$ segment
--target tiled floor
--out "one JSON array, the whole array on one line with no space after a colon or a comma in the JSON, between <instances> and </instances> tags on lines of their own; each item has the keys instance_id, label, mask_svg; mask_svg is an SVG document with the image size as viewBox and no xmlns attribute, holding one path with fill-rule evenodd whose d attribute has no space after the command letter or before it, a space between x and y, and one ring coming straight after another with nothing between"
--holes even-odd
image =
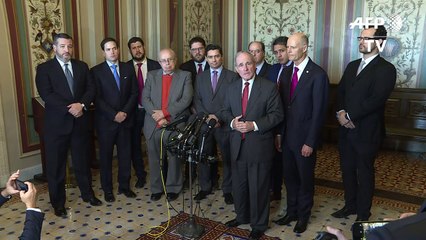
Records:
<instances>
[{"instance_id":1,"label":"tiled floor","mask_svg":"<svg viewBox=\"0 0 426 240\"><path fill-rule=\"evenodd\" d=\"M157 226L168 219L169 214L173 216L183 209L189 213L189 195L188 191L183 194L168 207L163 196L161 200L154 202L150 201L150 192L147 185L142 189L133 189L138 195L136 199L129 199L122 195L116 195L116 202L106 204L103 199L98 172L94 171L93 183L97 196L105 203L99 207L93 207L79 199L79 192L77 188L67 189L67 199L68 217L62 218L57 217L53 214L45 184L37 185L40 193L38 205L46 214L42 232L42 239L137 239L140 235L149 231L151 227ZM323 225L331 225L340 228L349 233L350 226L355 219L355 215L343 220L334 218L329 215L343 206L343 196L341 190L317 186L312 216L306 232L302 234L293 233L293 226L279 226L271 222L270 227L266 234L284 239L313 239L321 229ZM18 201L0 208L0 239L15 239L21 234L25 215L24 205ZM223 223L234 218L233 205L225 205L221 191L217 190L200 204L194 206L196 215L218 221ZM403 203L382 198L375 198L372 211L372 219L380 219L388 217L394 218L398 216L400 212L416 209L417 205ZM285 197L280 201L272 202L270 220L279 218L283 212L285 205ZM248 224L241 227L249 229Z\"/></svg>"}]
</instances>

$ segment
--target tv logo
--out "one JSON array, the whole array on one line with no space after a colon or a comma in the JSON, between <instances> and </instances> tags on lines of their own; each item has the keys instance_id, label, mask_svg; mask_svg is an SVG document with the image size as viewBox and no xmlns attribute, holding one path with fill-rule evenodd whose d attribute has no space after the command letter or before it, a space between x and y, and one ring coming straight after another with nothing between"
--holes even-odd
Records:
<instances>
[{"instance_id":1,"label":"tv logo","mask_svg":"<svg viewBox=\"0 0 426 240\"><path fill-rule=\"evenodd\" d=\"M367 17L365 18L361 17L357 17L353 22L349 24L350 28L350 29L354 29L357 25L360 30L368 28L369 26L373 26L376 30L379 26L384 25L385 25L385 19L381 17ZM364 37L359 37L358 40L365 40L363 41L367 43L367 50L371 52L372 46L372 44L375 43L379 51L379 52L383 52L384 49L386 45L387 40L382 40L381 44L379 39ZM402 29L403 25L403 21L401 17L402 16L396 15L391 17L390 16L388 24L386 24L389 30L398 31Z\"/></svg>"}]
</instances>

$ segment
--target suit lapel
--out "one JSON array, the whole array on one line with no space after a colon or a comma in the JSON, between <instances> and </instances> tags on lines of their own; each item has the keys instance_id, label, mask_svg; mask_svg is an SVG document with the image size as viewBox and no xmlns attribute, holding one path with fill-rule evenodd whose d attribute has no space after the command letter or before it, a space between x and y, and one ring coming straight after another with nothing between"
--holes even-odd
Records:
<instances>
[{"instance_id":1,"label":"suit lapel","mask_svg":"<svg viewBox=\"0 0 426 240\"><path fill-rule=\"evenodd\" d=\"M256 103L261 93L261 82L256 76L253 82L253 86L252 86L248 101L247 105L246 114L245 113L246 117L248 115L250 111Z\"/></svg>"},{"instance_id":2,"label":"suit lapel","mask_svg":"<svg viewBox=\"0 0 426 240\"><path fill-rule=\"evenodd\" d=\"M64 88L68 97L68 98L73 99L73 97L66 78L64 71L61 66L57 59L55 57L52 61L55 71L57 71L62 76L61 81ZM74 85L76 84L74 81Z\"/></svg>"},{"instance_id":3,"label":"suit lapel","mask_svg":"<svg viewBox=\"0 0 426 240\"><path fill-rule=\"evenodd\" d=\"M114 74L113 73L107 62L105 60L104 65L104 69L106 76L106 81L110 81L110 85L114 86L113 88L118 91L119 91L117 84L115 80ZM120 80L120 88L121 86L121 78Z\"/></svg>"},{"instance_id":4,"label":"suit lapel","mask_svg":"<svg viewBox=\"0 0 426 240\"><path fill-rule=\"evenodd\" d=\"M297 85L295 89L291 98L290 102L292 102L297 95L300 90L301 88L302 90L309 80L311 76L312 63L310 58L302 74L301 75ZM290 81L290 86L291 84L291 79ZM289 87L288 89L290 89Z\"/></svg>"}]
</instances>

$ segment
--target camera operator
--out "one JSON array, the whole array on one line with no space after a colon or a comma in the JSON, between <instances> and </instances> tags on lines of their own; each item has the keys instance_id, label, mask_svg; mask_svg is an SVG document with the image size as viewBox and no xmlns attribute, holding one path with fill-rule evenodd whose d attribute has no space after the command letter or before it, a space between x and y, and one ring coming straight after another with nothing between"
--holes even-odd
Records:
<instances>
[{"instance_id":1,"label":"camera operator","mask_svg":"<svg viewBox=\"0 0 426 240\"><path fill-rule=\"evenodd\" d=\"M20 194L21 201L25 204L27 209L25 223L22 235L18 238L22 240L27 239L40 239L43 220L44 218L44 213L40 212L42 211L36 207L37 196L37 192L35 186L29 182L25 182L28 188L27 192L23 190L18 190L16 181L19 176L19 170L10 176L6 184L5 189L2 190L0 196L0 207L11 198L11 195L18 193Z\"/></svg>"},{"instance_id":2,"label":"camera operator","mask_svg":"<svg viewBox=\"0 0 426 240\"><path fill-rule=\"evenodd\" d=\"M420 208L418 213L404 213L400 215L398 219L387 224L381 227L376 228L367 234L367 240L397 240L401 239L418 240L422 240L426 239L426 202L425 200ZM328 226L327 227L327 231L337 236L338 240L345 240L347 239L341 230Z\"/></svg>"}]
</instances>

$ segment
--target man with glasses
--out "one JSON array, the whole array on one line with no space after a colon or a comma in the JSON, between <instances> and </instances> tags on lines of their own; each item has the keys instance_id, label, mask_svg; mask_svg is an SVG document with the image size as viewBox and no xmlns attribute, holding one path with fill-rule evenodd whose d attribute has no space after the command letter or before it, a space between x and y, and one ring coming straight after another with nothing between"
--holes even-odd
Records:
<instances>
[{"instance_id":1,"label":"man with glasses","mask_svg":"<svg viewBox=\"0 0 426 240\"><path fill-rule=\"evenodd\" d=\"M357 214L356 221L367 221L371 215L371 210L375 181L374 162L385 134L384 117L385 104L393 89L396 81L396 70L394 66L380 56L377 44L382 44L386 38L387 32L384 26L378 26L376 30L372 25L363 30L358 38L359 44L359 51L364 56L360 59L350 62L346 68L339 84L336 117L340 125L339 146L340 160L344 190L345 206L331 215L337 218L343 218L353 214Z\"/></svg>"},{"instance_id":2,"label":"man with glasses","mask_svg":"<svg viewBox=\"0 0 426 240\"><path fill-rule=\"evenodd\" d=\"M205 58L206 54L206 44L205 40L201 37L197 36L192 38L189 42L189 50L191 57L190 61L185 62L180 65L180 69L182 70L191 72L191 78L193 82L193 85L196 78L196 76L202 72L207 69L209 69L209 65Z\"/></svg>"},{"instance_id":3,"label":"man with glasses","mask_svg":"<svg viewBox=\"0 0 426 240\"><path fill-rule=\"evenodd\" d=\"M227 222L226 227L236 227L240 225L250 223L252 230L248 239L260 239L268 228L269 216L269 191L270 177L274 152L274 139L273 130L284 118L282 105L276 85L265 79L255 75L255 61L253 55L247 52L237 52L235 59L235 68L241 78L231 83L226 92L224 106L219 116L231 130L229 139L231 152L232 185L236 218Z\"/></svg>"},{"instance_id":4,"label":"man with glasses","mask_svg":"<svg viewBox=\"0 0 426 240\"><path fill-rule=\"evenodd\" d=\"M225 93L229 85L237 79L237 74L223 67L223 57L222 48L217 45L211 44L206 47L207 56L207 60L210 66L210 70L205 71L197 76L195 85L194 102L194 106L197 112L201 112L209 114L207 122L211 119L216 119L217 123L210 133L205 142L205 155L212 156L216 155L217 144L221 152L223 167L223 175L222 188L224 199L226 204L233 204L230 158L229 137L229 126L224 124L223 120L218 118L218 113L222 106L225 97ZM193 198L198 201L204 199L211 193L214 183L217 182L218 174L218 164L216 160L215 162L202 162L198 163L199 175L200 192Z\"/></svg>"},{"instance_id":5,"label":"man with glasses","mask_svg":"<svg viewBox=\"0 0 426 240\"><path fill-rule=\"evenodd\" d=\"M271 65L265 61L265 46L263 42L257 41L253 41L249 43L248 48L249 51L254 57L256 65L256 75L267 78L268 76Z\"/></svg>"},{"instance_id":6,"label":"man with glasses","mask_svg":"<svg viewBox=\"0 0 426 240\"><path fill-rule=\"evenodd\" d=\"M165 186L167 194L167 200L172 201L176 199L182 190L183 182L183 177L181 169L182 165L182 161L168 151L163 143L166 143L172 131L163 131L162 127L185 115L189 115L189 107L192 101L193 93L192 81L189 72L180 70L175 68L177 59L175 52L171 49L162 49L159 53L158 59L162 69L155 70L148 72L146 83L142 95L142 105L146 108L145 123L143 129L147 144L150 174L151 201L155 201L159 200L164 192L161 173L160 171L166 157L168 161L166 172L162 175L167 175Z\"/></svg>"}]
</instances>

